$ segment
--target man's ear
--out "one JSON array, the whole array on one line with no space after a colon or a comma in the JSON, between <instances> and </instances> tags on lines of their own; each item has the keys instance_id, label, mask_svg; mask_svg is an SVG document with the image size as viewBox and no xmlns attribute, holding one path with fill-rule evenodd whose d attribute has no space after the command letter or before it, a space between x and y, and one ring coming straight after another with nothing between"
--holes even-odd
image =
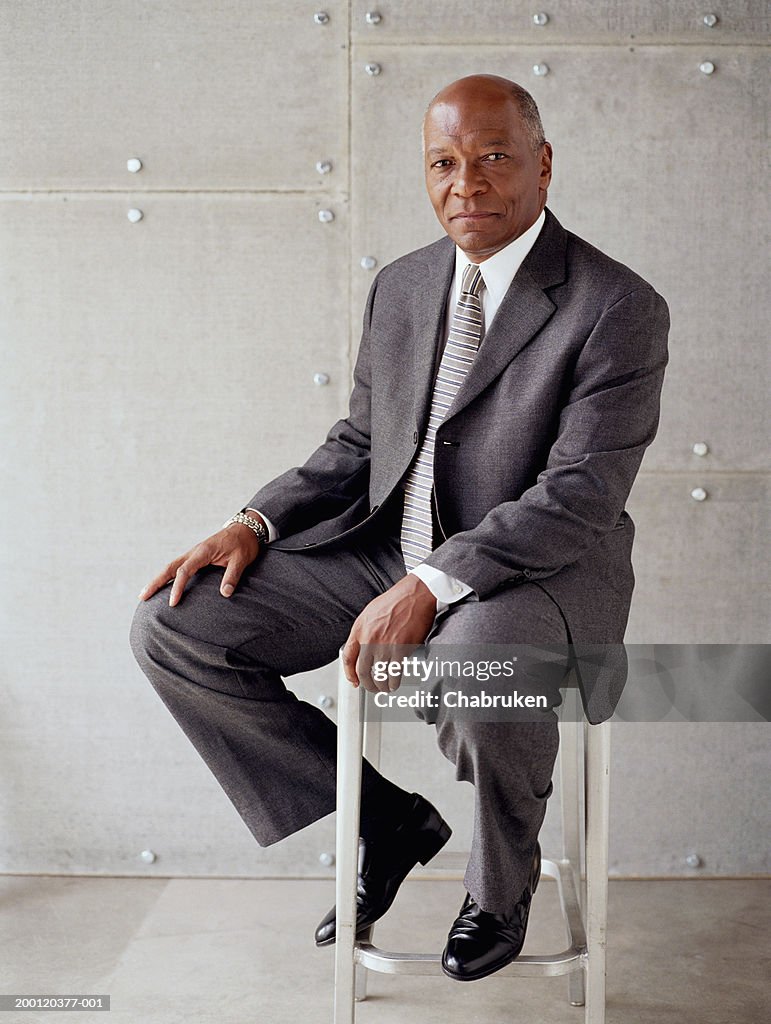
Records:
<instances>
[{"instance_id":1,"label":"man's ear","mask_svg":"<svg viewBox=\"0 0 771 1024\"><path fill-rule=\"evenodd\" d=\"M546 192L551 182L552 174L552 167L553 153L550 143L545 142L542 148L541 157L541 165L539 187Z\"/></svg>"}]
</instances>

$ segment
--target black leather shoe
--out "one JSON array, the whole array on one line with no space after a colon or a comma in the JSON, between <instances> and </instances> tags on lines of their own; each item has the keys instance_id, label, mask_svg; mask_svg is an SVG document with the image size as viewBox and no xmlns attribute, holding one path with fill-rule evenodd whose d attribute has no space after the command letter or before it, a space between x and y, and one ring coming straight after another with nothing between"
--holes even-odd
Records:
<instances>
[{"instance_id":1,"label":"black leather shoe","mask_svg":"<svg viewBox=\"0 0 771 1024\"><path fill-rule=\"evenodd\" d=\"M376 841L360 838L357 893L357 935L385 914L390 907L403 880L418 861L424 865L434 857L450 838L451 830L434 806L415 792L412 805L403 821L381 839ZM334 906L315 929L316 946L324 946L334 943L336 936L336 909Z\"/></svg>"},{"instance_id":2,"label":"black leather shoe","mask_svg":"<svg viewBox=\"0 0 771 1024\"><path fill-rule=\"evenodd\" d=\"M539 881L541 869L541 847L537 844L529 879L520 899L511 914L495 914L483 911L468 893L450 932L442 957L442 969L447 976L458 981L471 981L483 978L503 968L518 956L524 944L531 900Z\"/></svg>"}]
</instances>

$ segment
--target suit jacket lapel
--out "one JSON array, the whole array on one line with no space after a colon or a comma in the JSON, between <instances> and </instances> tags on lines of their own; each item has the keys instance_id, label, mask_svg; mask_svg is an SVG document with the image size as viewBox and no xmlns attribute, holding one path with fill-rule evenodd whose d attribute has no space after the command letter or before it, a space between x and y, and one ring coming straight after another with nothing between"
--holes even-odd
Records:
<instances>
[{"instance_id":1,"label":"suit jacket lapel","mask_svg":"<svg viewBox=\"0 0 771 1024\"><path fill-rule=\"evenodd\" d=\"M527 272L520 268L485 335L480 349L445 418L449 419L476 398L491 383L528 343L548 320L556 307L540 287L535 284Z\"/></svg>"},{"instance_id":2,"label":"suit jacket lapel","mask_svg":"<svg viewBox=\"0 0 771 1024\"><path fill-rule=\"evenodd\" d=\"M441 345L445 322L445 308L455 268L455 248L449 237L438 242L438 252L425 262L425 278L416 282L412 295L414 332L415 336L413 376L415 400L415 417L418 430L422 434L427 424L433 387L437 349Z\"/></svg>"}]
</instances>

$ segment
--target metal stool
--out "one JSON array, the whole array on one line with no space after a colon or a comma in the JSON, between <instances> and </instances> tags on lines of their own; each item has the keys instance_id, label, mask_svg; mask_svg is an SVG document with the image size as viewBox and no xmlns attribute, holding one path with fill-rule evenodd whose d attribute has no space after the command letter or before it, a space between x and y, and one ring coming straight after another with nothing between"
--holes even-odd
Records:
<instances>
[{"instance_id":1,"label":"metal stool","mask_svg":"<svg viewBox=\"0 0 771 1024\"><path fill-rule=\"evenodd\" d=\"M542 860L542 876L556 880L568 943L563 951L548 955L522 955L494 976L525 977L568 975L568 999L573 1006L585 1005L585 1024L605 1024L605 975L608 860L610 721L591 726L584 720L576 688L566 689L560 729L559 765L561 789L562 858ZM334 1024L355 1024L355 1001L366 998L366 971L401 975L442 976L440 953L397 952L380 949L372 943L373 926L357 939L355 926L362 760L362 752L375 766L380 764L380 720L363 721L365 690L350 686L340 663L338 686L338 745L336 853L336 928ZM572 715L563 714L571 694L574 706ZM584 821L580 815L581 784L584 798ZM580 873L583 860L585 881Z\"/></svg>"}]
</instances>

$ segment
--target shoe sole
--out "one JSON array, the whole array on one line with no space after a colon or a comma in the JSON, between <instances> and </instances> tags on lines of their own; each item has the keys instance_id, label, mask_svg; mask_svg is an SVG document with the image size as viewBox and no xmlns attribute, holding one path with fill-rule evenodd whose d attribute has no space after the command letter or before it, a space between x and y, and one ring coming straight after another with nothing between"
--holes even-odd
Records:
<instances>
[{"instance_id":1,"label":"shoe sole","mask_svg":"<svg viewBox=\"0 0 771 1024\"><path fill-rule=\"evenodd\" d=\"M424 844L418 856L418 862L424 866L442 849L452 835L452 830L446 821L442 820L441 826ZM372 921L362 925L357 931L356 936L357 940L390 909L390 904L383 913ZM316 948L320 948L335 944L336 934L322 941L315 941Z\"/></svg>"},{"instance_id":2,"label":"shoe sole","mask_svg":"<svg viewBox=\"0 0 771 1024\"><path fill-rule=\"evenodd\" d=\"M315 941L315 947L320 948L335 944L336 940L336 935L322 941ZM360 940L371 926L371 924L363 926L356 934L356 941ZM376 922L372 922L373 925Z\"/></svg>"},{"instance_id":3,"label":"shoe sole","mask_svg":"<svg viewBox=\"0 0 771 1024\"><path fill-rule=\"evenodd\" d=\"M442 820L441 826L424 844L421 852L418 857L420 864L424 866L445 846L452 834L452 830L446 821Z\"/></svg>"}]
</instances>

